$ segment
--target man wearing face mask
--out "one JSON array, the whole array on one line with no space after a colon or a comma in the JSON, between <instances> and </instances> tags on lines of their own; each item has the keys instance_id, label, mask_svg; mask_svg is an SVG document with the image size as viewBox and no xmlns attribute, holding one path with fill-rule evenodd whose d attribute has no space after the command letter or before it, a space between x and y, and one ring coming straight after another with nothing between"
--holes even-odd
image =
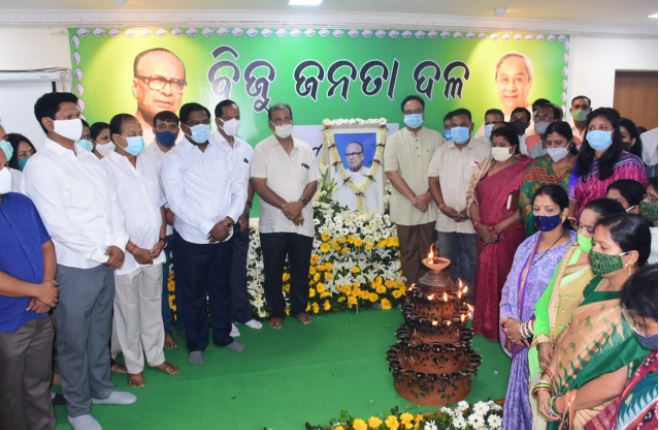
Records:
<instances>
[{"instance_id":1,"label":"man wearing face mask","mask_svg":"<svg viewBox=\"0 0 659 430\"><path fill-rule=\"evenodd\" d=\"M491 134L497 124L504 124L504 116L503 112L499 109L493 108L486 111L484 118L483 129L483 133L475 138L479 143L491 146Z\"/></svg>"},{"instance_id":2,"label":"man wearing face mask","mask_svg":"<svg viewBox=\"0 0 659 430\"><path fill-rule=\"evenodd\" d=\"M587 119L589 114L592 110L590 98L584 95L579 95L574 97L571 101L570 114L572 118L572 130L574 137L575 144L579 146L583 140L586 132Z\"/></svg>"},{"instance_id":3,"label":"man wearing face mask","mask_svg":"<svg viewBox=\"0 0 659 430\"><path fill-rule=\"evenodd\" d=\"M5 165L7 161L7 143L0 140L0 234L2 246L0 248L0 347L0 429L52 429L56 426L49 389L52 379L52 361L54 333L53 324L47 312L57 303L58 291L55 279L56 259L54 246L33 203L26 196L11 192L11 173Z\"/></svg>"},{"instance_id":4,"label":"man wearing face mask","mask_svg":"<svg viewBox=\"0 0 659 430\"><path fill-rule=\"evenodd\" d=\"M145 167L148 172L149 179L160 183L160 173L163 160L165 156L175 145L180 132L179 119L175 113L170 111L161 111L154 116L152 125L154 138L153 144L147 145L139 159L140 164ZM165 234L166 244L164 252L166 260L163 264L162 303L162 316L165 333L165 349L172 349L178 347L172 334L174 322L172 311L169 302L169 277L171 261L171 246L173 235L174 214L167 204L164 191L161 192L164 203L163 208L165 213L166 227Z\"/></svg>"},{"instance_id":5,"label":"man wearing face mask","mask_svg":"<svg viewBox=\"0 0 659 430\"><path fill-rule=\"evenodd\" d=\"M247 291L247 255L249 247L249 211L251 207L254 193L253 185L249 179L250 171L249 171L253 150L249 144L237 136L240 126L240 109L234 101L227 99L218 103L215 107L215 124L218 131L210 136L210 141L217 145L224 150L231 165L236 167L242 173L243 181L247 186L247 201L235 227L232 241L233 253L231 268L231 316L233 322L240 323L254 329L261 329L263 324L253 318L250 301ZM233 323L231 336L240 336L238 328Z\"/></svg>"},{"instance_id":6,"label":"man wearing face mask","mask_svg":"<svg viewBox=\"0 0 659 430\"><path fill-rule=\"evenodd\" d=\"M526 137L525 144L529 157L535 159L543 155L545 151L543 147L542 142L545 137L548 126L553 122L562 120L562 110L557 106L549 102L541 102L535 108L533 117L534 123L534 129L535 133L533 135Z\"/></svg>"},{"instance_id":7,"label":"man wearing face mask","mask_svg":"<svg viewBox=\"0 0 659 430\"><path fill-rule=\"evenodd\" d=\"M402 100L401 107L405 127L389 137L384 152L384 171L393 186L390 205L391 219L396 225L399 240L402 271L408 285L414 282L422 275L424 270L421 261L427 254L429 246L435 241L434 224L436 217L436 208L431 195L426 174L432 154L443 142L442 136L435 131L424 127L425 103L419 96L411 95Z\"/></svg>"},{"instance_id":8,"label":"man wearing face mask","mask_svg":"<svg viewBox=\"0 0 659 430\"><path fill-rule=\"evenodd\" d=\"M184 139L172 149L164 159L161 170L161 181L169 206L175 215L174 226L173 251L176 264L177 288L181 313L180 314L189 353L188 360L191 364L200 365L204 360L203 354L208 344L208 304L210 309L213 343L240 353L244 349L243 345L234 341L230 335L231 329L230 302L230 272L232 257L232 237L237 220L243 212L247 197L247 185L240 169L230 164L225 151L216 143L208 140L211 134L210 111L198 103L187 103L181 107L179 114Z\"/></svg>"},{"instance_id":9,"label":"man wearing face mask","mask_svg":"<svg viewBox=\"0 0 659 430\"><path fill-rule=\"evenodd\" d=\"M453 111L451 132L452 140L434 153L427 171L428 182L435 202L439 210L435 226L439 248L442 256L449 258L452 262L448 269L452 276L457 276L465 280L471 291L474 291L477 253L477 236L472 223L468 222L467 193L472 178L478 166L491 152L490 145L470 138L474 127L470 111L462 108Z\"/></svg>"},{"instance_id":10,"label":"man wearing face mask","mask_svg":"<svg viewBox=\"0 0 659 430\"><path fill-rule=\"evenodd\" d=\"M528 149L526 144L527 134L527 129L529 128L531 121L531 114L529 110L523 107L518 107L513 110L510 119L510 123L515 127L518 137L519 143L520 153L524 155L528 155Z\"/></svg>"},{"instance_id":11,"label":"man wearing face mask","mask_svg":"<svg viewBox=\"0 0 659 430\"><path fill-rule=\"evenodd\" d=\"M312 319L307 310L309 287L309 268L314 232L313 206L311 201L316 191L320 176L313 151L308 144L292 136L293 113L290 106L286 104L277 104L269 108L268 115L269 126L273 135L260 142L255 149L250 171L255 190L261 196L261 212L259 222L260 239L263 252L265 283L264 288L267 303L271 310L269 324L272 329L281 329L286 312L286 306L282 291L282 278L285 260L287 256L291 274L291 289L290 294L291 312L302 325L310 324Z\"/></svg>"},{"instance_id":12,"label":"man wearing face mask","mask_svg":"<svg viewBox=\"0 0 659 430\"><path fill-rule=\"evenodd\" d=\"M118 346L122 352L128 374L128 385L137 388L145 386L143 373L145 357L149 366L167 374L176 375L179 369L166 361L163 350L164 340L164 330L161 321L162 264L165 260L163 250L165 246L165 221L162 192L157 178L150 174L149 166L144 166L139 159L145 147L140 124L136 118L128 114L118 114L113 117L110 123L111 138L115 146L115 152L109 154L100 161L109 177L113 178L117 193L117 200L125 218L125 225L129 238L126 258L122 267L115 271L115 291L113 328Z\"/></svg>"},{"instance_id":13,"label":"man wearing face mask","mask_svg":"<svg viewBox=\"0 0 659 430\"><path fill-rule=\"evenodd\" d=\"M74 143L83 135L77 96L70 93L46 93L36 101L34 110L36 118L47 137L44 147L30 159L23 174L23 189L34 202L55 245L57 257L57 281L60 291L60 301L54 312L58 325L57 334L58 367L60 372L63 394L67 402L68 420L75 430L101 429L100 424L91 416L91 404L131 404L137 399L130 393L116 391L110 377L110 357L108 346L110 340L114 289L114 271L122 266L128 237L124 229L124 216L117 202L114 187L97 158Z\"/></svg>"}]
</instances>

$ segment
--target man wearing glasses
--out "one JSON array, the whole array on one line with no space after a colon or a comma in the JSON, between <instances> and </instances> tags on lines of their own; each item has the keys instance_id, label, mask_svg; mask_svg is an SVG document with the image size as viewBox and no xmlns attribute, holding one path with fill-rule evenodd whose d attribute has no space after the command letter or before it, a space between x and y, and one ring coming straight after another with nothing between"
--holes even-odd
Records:
<instances>
[{"instance_id":1,"label":"man wearing glasses","mask_svg":"<svg viewBox=\"0 0 659 430\"><path fill-rule=\"evenodd\" d=\"M178 111L181 105L183 92L187 84L184 64L175 54L164 48L153 48L140 53L134 58L132 92L137 101L137 110L135 115L144 131L144 139L147 143L154 139L152 128L154 115L162 111Z\"/></svg>"},{"instance_id":2,"label":"man wearing glasses","mask_svg":"<svg viewBox=\"0 0 659 430\"><path fill-rule=\"evenodd\" d=\"M364 166L364 162L365 158L363 145L359 142L350 142L345 149L345 157L348 169L345 170L345 176L338 173L338 165L334 177L337 184L335 198L341 205L346 206L350 211L361 210L366 210L372 212L379 213L383 213L382 176L380 172L375 172L372 176L368 168Z\"/></svg>"}]
</instances>

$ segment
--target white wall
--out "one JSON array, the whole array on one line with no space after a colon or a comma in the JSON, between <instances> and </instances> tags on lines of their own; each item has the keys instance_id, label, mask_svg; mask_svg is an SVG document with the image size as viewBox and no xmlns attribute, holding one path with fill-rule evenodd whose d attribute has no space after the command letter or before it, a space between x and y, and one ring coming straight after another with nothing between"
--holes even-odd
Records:
<instances>
[{"instance_id":1,"label":"white wall","mask_svg":"<svg viewBox=\"0 0 659 430\"><path fill-rule=\"evenodd\" d=\"M605 106L613 106L615 75L615 70L658 70L658 45L657 38L651 39L625 38L597 38L576 36L571 38L570 49L570 69L568 97L583 94L589 96L594 107Z\"/></svg>"}]
</instances>

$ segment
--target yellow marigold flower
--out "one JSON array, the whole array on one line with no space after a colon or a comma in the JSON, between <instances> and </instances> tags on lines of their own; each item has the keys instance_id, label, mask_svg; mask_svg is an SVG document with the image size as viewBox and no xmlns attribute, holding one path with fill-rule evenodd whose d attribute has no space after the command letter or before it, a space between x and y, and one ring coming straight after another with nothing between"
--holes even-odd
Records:
<instances>
[{"instance_id":1,"label":"yellow marigold flower","mask_svg":"<svg viewBox=\"0 0 659 430\"><path fill-rule=\"evenodd\" d=\"M339 297L337 300L339 303L342 303L346 301L346 297L344 296Z\"/></svg>"},{"instance_id":2,"label":"yellow marigold flower","mask_svg":"<svg viewBox=\"0 0 659 430\"><path fill-rule=\"evenodd\" d=\"M290 316L291 311L290 307L287 307L285 310L285 314L286 316Z\"/></svg>"},{"instance_id":3,"label":"yellow marigold flower","mask_svg":"<svg viewBox=\"0 0 659 430\"><path fill-rule=\"evenodd\" d=\"M379 275L375 278L374 283L376 285L381 285L383 284L383 280L382 276L379 276Z\"/></svg>"},{"instance_id":4,"label":"yellow marigold flower","mask_svg":"<svg viewBox=\"0 0 659 430\"><path fill-rule=\"evenodd\" d=\"M386 247L386 241L384 240L380 240L382 241L378 241L377 246L378 248L382 248L381 249Z\"/></svg>"},{"instance_id":5,"label":"yellow marigold flower","mask_svg":"<svg viewBox=\"0 0 659 430\"><path fill-rule=\"evenodd\" d=\"M326 298L331 297L331 294L328 292L324 292L320 294L321 299L322 298Z\"/></svg>"},{"instance_id":6,"label":"yellow marigold flower","mask_svg":"<svg viewBox=\"0 0 659 430\"><path fill-rule=\"evenodd\" d=\"M352 287L356 289L360 288L360 283L356 281L353 281L352 283Z\"/></svg>"},{"instance_id":7,"label":"yellow marigold flower","mask_svg":"<svg viewBox=\"0 0 659 430\"><path fill-rule=\"evenodd\" d=\"M341 244L345 243L346 242L346 238L344 237L339 237L337 240L338 243Z\"/></svg>"},{"instance_id":8,"label":"yellow marigold flower","mask_svg":"<svg viewBox=\"0 0 659 430\"><path fill-rule=\"evenodd\" d=\"M356 265L352 267L350 271L352 271L350 272L354 274L356 273L360 273L361 270L360 270L359 266Z\"/></svg>"},{"instance_id":9,"label":"yellow marigold flower","mask_svg":"<svg viewBox=\"0 0 659 430\"><path fill-rule=\"evenodd\" d=\"M282 276L282 280L285 282L289 280L290 278L290 273L288 272L284 272Z\"/></svg>"},{"instance_id":10,"label":"yellow marigold flower","mask_svg":"<svg viewBox=\"0 0 659 430\"><path fill-rule=\"evenodd\" d=\"M316 264L320 261L320 257L318 255L314 254L315 255L312 255L310 262L315 265Z\"/></svg>"},{"instance_id":11,"label":"yellow marigold flower","mask_svg":"<svg viewBox=\"0 0 659 430\"><path fill-rule=\"evenodd\" d=\"M357 303L357 298L354 296L350 296L348 299L348 305L351 306L356 305Z\"/></svg>"},{"instance_id":12,"label":"yellow marigold flower","mask_svg":"<svg viewBox=\"0 0 659 430\"><path fill-rule=\"evenodd\" d=\"M306 307L305 311L308 312L311 310L311 303L308 302L308 303Z\"/></svg>"},{"instance_id":13,"label":"yellow marigold flower","mask_svg":"<svg viewBox=\"0 0 659 430\"><path fill-rule=\"evenodd\" d=\"M325 300L323 303L323 310L325 311L329 311L331 308L331 304L329 300Z\"/></svg>"},{"instance_id":14,"label":"yellow marigold flower","mask_svg":"<svg viewBox=\"0 0 659 430\"><path fill-rule=\"evenodd\" d=\"M400 421L403 426L407 429L411 429L413 427L413 423L414 417L413 415L407 412L404 412L400 417Z\"/></svg>"},{"instance_id":15,"label":"yellow marigold flower","mask_svg":"<svg viewBox=\"0 0 659 430\"><path fill-rule=\"evenodd\" d=\"M324 253L328 253L330 250L330 245L327 243L323 243L320 248L321 252Z\"/></svg>"},{"instance_id":16,"label":"yellow marigold flower","mask_svg":"<svg viewBox=\"0 0 659 430\"><path fill-rule=\"evenodd\" d=\"M309 297L312 298L316 296L316 290L314 288L310 288L309 293Z\"/></svg>"},{"instance_id":17,"label":"yellow marigold flower","mask_svg":"<svg viewBox=\"0 0 659 430\"><path fill-rule=\"evenodd\" d=\"M375 303L378 299L378 295L375 293L370 293L369 298L369 300L373 303Z\"/></svg>"},{"instance_id":18,"label":"yellow marigold flower","mask_svg":"<svg viewBox=\"0 0 659 430\"><path fill-rule=\"evenodd\" d=\"M373 250L374 246L374 244L373 242L369 242L363 247L368 251L369 251Z\"/></svg>"},{"instance_id":19,"label":"yellow marigold flower","mask_svg":"<svg viewBox=\"0 0 659 430\"><path fill-rule=\"evenodd\" d=\"M311 275L315 275L316 273L316 268L314 266L310 266L309 273Z\"/></svg>"},{"instance_id":20,"label":"yellow marigold flower","mask_svg":"<svg viewBox=\"0 0 659 430\"><path fill-rule=\"evenodd\" d=\"M324 275L324 279L326 282L331 280L332 278L332 274L329 272L325 272Z\"/></svg>"},{"instance_id":21,"label":"yellow marigold flower","mask_svg":"<svg viewBox=\"0 0 659 430\"><path fill-rule=\"evenodd\" d=\"M347 430L342 426L340 425L336 427L335 426L334 430Z\"/></svg>"},{"instance_id":22,"label":"yellow marigold flower","mask_svg":"<svg viewBox=\"0 0 659 430\"><path fill-rule=\"evenodd\" d=\"M314 282L318 282L321 278L321 275L319 273L315 273L313 276L313 280Z\"/></svg>"},{"instance_id":23,"label":"yellow marigold flower","mask_svg":"<svg viewBox=\"0 0 659 430\"><path fill-rule=\"evenodd\" d=\"M347 247L343 247L341 250L342 253L346 254L350 252L350 248Z\"/></svg>"},{"instance_id":24,"label":"yellow marigold flower","mask_svg":"<svg viewBox=\"0 0 659 430\"><path fill-rule=\"evenodd\" d=\"M415 417L415 426L419 426L424 417L422 414L417 414Z\"/></svg>"},{"instance_id":25,"label":"yellow marigold flower","mask_svg":"<svg viewBox=\"0 0 659 430\"><path fill-rule=\"evenodd\" d=\"M356 238L355 240L354 238L353 244L357 247L361 247L363 243L364 242L360 239Z\"/></svg>"},{"instance_id":26,"label":"yellow marigold flower","mask_svg":"<svg viewBox=\"0 0 659 430\"><path fill-rule=\"evenodd\" d=\"M392 293L393 298L398 299L404 294L399 290L394 290Z\"/></svg>"},{"instance_id":27,"label":"yellow marigold flower","mask_svg":"<svg viewBox=\"0 0 659 430\"><path fill-rule=\"evenodd\" d=\"M378 294L384 294L386 291L386 287L385 287L382 285L377 285L375 288L375 289Z\"/></svg>"},{"instance_id":28,"label":"yellow marigold flower","mask_svg":"<svg viewBox=\"0 0 659 430\"><path fill-rule=\"evenodd\" d=\"M321 236L321 240L324 242L328 242L330 240L330 236L326 233L322 233Z\"/></svg>"},{"instance_id":29,"label":"yellow marigold flower","mask_svg":"<svg viewBox=\"0 0 659 430\"><path fill-rule=\"evenodd\" d=\"M318 314L320 310L318 303L313 303L312 306L312 311L314 314Z\"/></svg>"},{"instance_id":30,"label":"yellow marigold flower","mask_svg":"<svg viewBox=\"0 0 659 430\"><path fill-rule=\"evenodd\" d=\"M385 420L385 424L389 430L398 430L399 426L399 423L397 417L393 415L389 415Z\"/></svg>"},{"instance_id":31,"label":"yellow marigold flower","mask_svg":"<svg viewBox=\"0 0 659 430\"><path fill-rule=\"evenodd\" d=\"M386 280L384 283L384 284L387 288L391 288L395 287L395 283L394 282L390 280Z\"/></svg>"},{"instance_id":32,"label":"yellow marigold flower","mask_svg":"<svg viewBox=\"0 0 659 430\"><path fill-rule=\"evenodd\" d=\"M353 421L352 426L354 430L367 430L367 426L366 422L362 419L360 418L358 418Z\"/></svg>"},{"instance_id":33,"label":"yellow marigold flower","mask_svg":"<svg viewBox=\"0 0 659 430\"><path fill-rule=\"evenodd\" d=\"M339 251L341 248L341 246L337 243L336 242L332 244L332 248L336 251Z\"/></svg>"},{"instance_id":34,"label":"yellow marigold flower","mask_svg":"<svg viewBox=\"0 0 659 430\"><path fill-rule=\"evenodd\" d=\"M289 283L287 283L283 285L283 290L285 293L289 293L290 291L290 287L291 287Z\"/></svg>"},{"instance_id":35,"label":"yellow marigold flower","mask_svg":"<svg viewBox=\"0 0 659 430\"><path fill-rule=\"evenodd\" d=\"M322 283L318 283L316 286L317 291L320 293L325 292L326 290L325 285Z\"/></svg>"},{"instance_id":36,"label":"yellow marigold flower","mask_svg":"<svg viewBox=\"0 0 659 430\"><path fill-rule=\"evenodd\" d=\"M381 306L383 310L388 310L392 308L391 302L386 298L385 298L381 300Z\"/></svg>"},{"instance_id":37,"label":"yellow marigold flower","mask_svg":"<svg viewBox=\"0 0 659 430\"><path fill-rule=\"evenodd\" d=\"M369 427L372 429L377 429L381 426L383 422L379 417L373 416L369 418L368 423Z\"/></svg>"}]
</instances>

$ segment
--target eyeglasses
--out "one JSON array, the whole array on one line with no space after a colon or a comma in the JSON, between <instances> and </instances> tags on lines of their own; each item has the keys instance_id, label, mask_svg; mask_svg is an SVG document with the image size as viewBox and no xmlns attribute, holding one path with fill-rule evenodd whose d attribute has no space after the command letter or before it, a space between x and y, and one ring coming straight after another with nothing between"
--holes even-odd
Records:
<instances>
[{"instance_id":1,"label":"eyeglasses","mask_svg":"<svg viewBox=\"0 0 659 430\"><path fill-rule=\"evenodd\" d=\"M180 94L184 89L187 84L187 80L175 79L167 79L161 76L156 75L154 76L137 76L135 77L146 83L149 89L156 91L162 91L168 84L172 92Z\"/></svg>"},{"instance_id":2,"label":"eyeglasses","mask_svg":"<svg viewBox=\"0 0 659 430\"><path fill-rule=\"evenodd\" d=\"M361 155L364 153L362 152L351 152L349 153L345 153L346 157L357 156Z\"/></svg>"}]
</instances>

